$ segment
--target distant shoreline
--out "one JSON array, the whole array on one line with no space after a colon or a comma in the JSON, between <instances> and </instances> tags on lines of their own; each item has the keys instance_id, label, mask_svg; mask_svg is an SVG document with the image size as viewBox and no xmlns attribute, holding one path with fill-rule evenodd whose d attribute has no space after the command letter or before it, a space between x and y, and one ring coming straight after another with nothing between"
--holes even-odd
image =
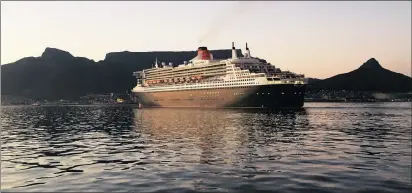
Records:
<instances>
[{"instance_id":1,"label":"distant shoreline","mask_svg":"<svg viewBox=\"0 0 412 193\"><path fill-rule=\"evenodd\" d=\"M16 106L27 107L42 107L61 106L134 106L138 107L138 104L132 103L125 103L123 104L43 104L40 106L34 106L30 104L26 105L16 105L8 104L0 105L3 107L9 107ZM365 103L363 104L372 103L402 103L411 102L409 101L305 101L305 103Z\"/></svg>"}]
</instances>

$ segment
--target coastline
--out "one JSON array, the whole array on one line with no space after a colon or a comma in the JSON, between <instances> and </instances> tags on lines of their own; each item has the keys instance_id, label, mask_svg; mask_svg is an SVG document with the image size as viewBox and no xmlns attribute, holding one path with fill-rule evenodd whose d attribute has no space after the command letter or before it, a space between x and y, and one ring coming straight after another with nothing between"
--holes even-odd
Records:
<instances>
[{"instance_id":1,"label":"coastline","mask_svg":"<svg viewBox=\"0 0 412 193\"><path fill-rule=\"evenodd\" d=\"M39 106L34 106L30 104L1 104L1 107L14 107L12 106L19 107L43 107L62 106L132 106L139 107L138 103L122 103L114 104L106 103L108 104L102 103L100 104L42 104ZM305 101L304 103L353 103L363 104L372 103L400 103L411 102L411 100L393 101L338 101L328 100L322 101L318 100L320 101ZM167 108L165 107L155 107L158 108Z\"/></svg>"}]
</instances>

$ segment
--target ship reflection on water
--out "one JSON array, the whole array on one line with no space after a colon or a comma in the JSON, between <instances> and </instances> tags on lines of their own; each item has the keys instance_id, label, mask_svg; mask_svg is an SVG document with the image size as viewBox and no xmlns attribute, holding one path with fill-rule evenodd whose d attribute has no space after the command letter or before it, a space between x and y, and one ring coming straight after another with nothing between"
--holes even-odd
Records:
<instances>
[{"instance_id":1,"label":"ship reflection on water","mask_svg":"<svg viewBox=\"0 0 412 193\"><path fill-rule=\"evenodd\" d=\"M137 131L147 138L146 140L162 145L162 150L166 152L174 152L178 151L179 156L174 156L174 159L178 158L177 162L209 164L219 165L223 164L238 165L247 160L248 156L253 157L260 151L255 148L263 149L265 145L268 148L278 142L284 142L293 138L298 141L301 136L295 131L296 122L304 127L308 122L305 109L289 111L277 111L253 109L185 109L156 108L152 109L137 109L134 111L135 117L135 124ZM261 151L264 155L265 151Z\"/></svg>"},{"instance_id":2,"label":"ship reflection on water","mask_svg":"<svg viewBox=\"0 0 412 193\"><path fill-rule=\"evenodd\" d=\"M411 182L410 164L411 160L410 137L411 110L409 103L368 104L350 103L315 103L306 105L305 109L276 111L260 109L196 109L162 108L137 109L132 106L76 106L8 107L2 108L1 190L18 192L31 191L88 191L189 192L257 192L269 191L282 192L382 192L410 192Z\"/></svg>"}]
</instances>

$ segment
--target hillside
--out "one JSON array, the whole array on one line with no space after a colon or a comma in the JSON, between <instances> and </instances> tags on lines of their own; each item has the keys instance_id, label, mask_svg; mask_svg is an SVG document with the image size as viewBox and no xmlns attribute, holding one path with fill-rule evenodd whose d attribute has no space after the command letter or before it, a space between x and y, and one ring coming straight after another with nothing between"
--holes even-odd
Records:
<instances>
[{"instance_id":1,"label":"hillside","mask_svg":"<svg viewBox=\"0 0 412 193\"><path fill-rule=\"evenodd\" d=\"M309 78L305 78L306 83L310 85L315 83L319 81L320 81L322 80L317 78L313 78L307 77Z\"/></svg>"},{"instance_id":2,"label":"hillside","mask_svg":"<svg viewBox=\"0 0 412 193\"><path fill-rule=\"evenodd\" d=\"M399 73L393 72L382 67L378 61L374 58L371 58L358 68L350 72L341 74L319 81L310 85L309 90L340 90L363 91L392 92L408 92L412 91L412 78L405 75Z\"/></svg>"},{"instance_id":3,"label":"hillside","mask_svg":"<svg viewBox=\"0 0 412 193\"><path fill-rule=\"evenodd\" d=\"M8 95L25 97L38 100L43 99L49 100L68 99L77 99L81 96L92 94L112 93L124 93L131 90L136 85L136 80L132 73L136 71L151 67L156 57L161 62L172 62L175 66L197 55L196 51L168 52L115 52L106 54L105 59L98 62L82 57L75 57L68 52L54 48L46 48L41 57L27 57L10 64L1 65L1 92L2 96ZM309 84L309 90L313 91L322 90L341 90L364 91L395 92L408 92L412 91L412 78L399 73L393 72L382 67L376 59L372 58L357 69L347 73L341 74L322 80L314 78L308 78L306 79ZM215 58L227 58L231 57L231 49L225 50L211 50ZM243 56L240 49L237 50L239 56Z\"/></svg>"},{"instance_id":4,"label":"hillside","mask_svg":"<svg viewBox=\"0 0 412 193\"><path fill-rule=\"evenodd\" d=\"M54 48L46 48L41 57L27 57L12 63L1 65L1 95L20 96L35 99L57 100L60 99L76 99L83 95L102 93L124 93L131 90L137 82L132 72L151 67L156 57L158 58L159 62L172 62L175 66L197 55L196 51L170 52L116 52L107 54L104 60L98 62L82 57L75 57L68 52ZM215 58L227 58L231 57L231 49L226 50L211 50ZM238 56L243 56L240 49L237 49Z\"/></svg>"}]
</instances>

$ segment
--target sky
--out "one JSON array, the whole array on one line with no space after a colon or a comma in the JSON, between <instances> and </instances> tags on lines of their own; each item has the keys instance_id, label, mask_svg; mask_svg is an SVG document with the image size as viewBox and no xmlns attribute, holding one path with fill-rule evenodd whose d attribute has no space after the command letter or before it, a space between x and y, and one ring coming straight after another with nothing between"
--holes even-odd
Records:
<instances>
[{"instance_id":1,"label":"sky","mask_svg":"<svg viewBox=\"0 0 412 193\"><path fill-rule=\"evenodd\" d=\"M235 42L235 46L243 51L247 41L252 56L262 58L282 69L305 74L306 77L326 78L353 70L372 57L376 58L384 68L411 76L411 1L366 1L362 2L352 1L300 1L227 1L183 1L171 2L161 1L155 2L133 1L116 2L104 1L85 2L77 1L70 2L66 1L45 2L33 1L1 1L1 64L11 63L28 56L40 56L47 46L67 51L75 56L86 57L96 61L103 60L108 52L131 51L141 52L150 51L194 51L200 46L206 46L210 49L231 49L231 42Z\"/></svg>"}]
</instances>

